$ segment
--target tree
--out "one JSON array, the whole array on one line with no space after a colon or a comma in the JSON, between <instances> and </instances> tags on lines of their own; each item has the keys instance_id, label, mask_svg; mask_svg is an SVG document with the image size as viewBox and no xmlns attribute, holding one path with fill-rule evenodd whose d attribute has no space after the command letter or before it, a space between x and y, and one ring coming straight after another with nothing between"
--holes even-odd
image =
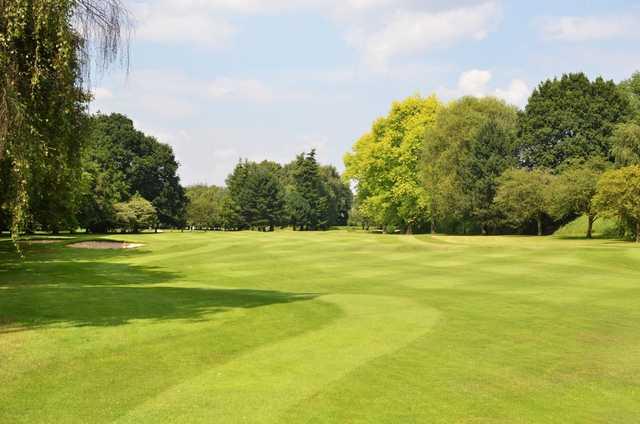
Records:
<instances>
[{"instance_id":1,"label":"tree","mask_svg":"<svg viewBox=\"0 0 640 424\"><path fill-rule=\"evenodd\" d=\"M235 202L227 189L224 196L222 200L221 213L222 228L226 230L231 230L236 231L241 229L245 226L242 220L241 209Z\"/></svg>"},{"instance_id":2,"label":"tree","mask_svg":"<svg viewBox=\"0 0 640 424\"><path fill-rule=\"evenodd\" d=\"M489 97L483 98L465 97L449 104L438 113L435 124L426 131L423 159L424 181L429 198L429 206L433 231L437 222L463 223L463 228L467 222L480 221L480 225L485 231L495 219L495 213L491 208L497 177L515 160L514 149L517 114L515 107L507 105L504 101Z\"/></svg>"},{"instance_id":3,"label":"tree","mask_svg":"<svg viewBox=\"0 0 640 424\"><path fill-rule=\"evenodd\" d=\"M228 194L225 188L215 186L198 185L187 187L186 194L189 201L186 210L186 221L189 226L201 229L219 229L224 228L224 223L223 212L224 202Z\"/></svg>"},{"instance_id":4,"label":"tree","mask_svg":"<svg viewBox=\"0 0 640 424\"><path fill-rule=\"evenodd\" d=\"M319 166L319 173L324 185L324 190L327 194L328 208L328 213L327 220L329 226L342 226L347 225L352 204L353 195L348 185L342 181L341 177L337 170L332 166Z\"/></svg>"},{"instance_id":5,"label":"tree","mask_svg":"<svg viewBox=\"0 0 640 424\"><path fill-rule=\"evenodd\" d=\"M296 159L288 168L290 185L287 190L286 201L289 218L294 230L297 226L300 230L311 230L326 229L329 224L330 216L330 202L328 188L323 180L315 155L315 149L310 152L298 155Z\"/></svg>"},{"instance_id":6,"label":"tree","mask_svg":"<svg viewBox=\"0 0 640 424\"><path fill-rule=\"evenodd\" d=\"M533 92L519 122L519 132L522 140L521 157L525 167L541 167L554 170L569 159L587 160L593 157L610 157L610 148L609 141L616 124L623 122L630 114L629 100L624 96L612 81L605 81L600 77L592 82L583 73L563 75L560 79L548 80L540 84Z\"/></svg>"},{"instance_id":7,"label":"tree","mask_svg":"<svg viewBox=\"0 0 640 424\"><path fill-rule=\"evenodd\" d=\"M594 208L602 215L614 218L620 218L623 223L627 223L635 234L636 242L640 243L640 166L636 165L609 171L603 174L597 185L597 192L594 198Z\"/></svg>"},{"instance_id":8,"label":"tree","mask_svg":"<svg viewBox=\"0 0 640 424\"><path fill-rule=\"evenodd\" d=\"M349 218L348 225L353 226L360 226L364 230L369 230L369 218L362 213L362 209L359 206L357 198L356 201L352 204L352 208L349 214Z\"/></svg>"},{"instance_id":9,"label":"tree","mask_svg":"<svg viewBox=\"0 0 640 424\"><path fill-rule=\"evenodd\" d=\"M640 72L634 72L630 78L621 82L618 86L619 90L629 101L630 107L632 113L632 117L636 122L640 123Z\"/></svg>"},{"instance_id":10,"label":"tree","mask_svg":"<svg viewBox=\"0 0 640 424\"><path fill-rule=\"evenodd\" d=\"M540 237L543 233L543 218L548 209L548 188L554 177L546 171L538 170L511 169L506 171L500 179L495 199L495 204L506 217L509 224L522 225L535 219L537 226L537 233Z\"/></svg>"},{"instance_id":11,"label":"tree","mask_svg":"<svg viewBox=\"0 0 640 424\"><path fill-rule=\"evenodd\" d=\"M91 199L91 192L97 196L105 196L116 201L126 201L137 193L151 202L158 212L158 224L167 227L180 227L184 224L187 199L177 174L179 164L176 160L171 147L135 129L132 121L124 115L118 114L93 116L91 120L89 140L83 156L84 171L89 173L90 189L81 208L87 212L94 206L109 204L105 199ZM108 227L107 222L97 223L96 227ZM99 209L95 215L101 216ZM98 183L102 184L102 188L97 187Z\"/></svg>"},{"instance_id":12,"label":"tree","mask_svg":"<svg viewBox=\"0 0 640 424\"><path fill-rule=\"evenodd\" d=\"M120 202L126 190L126 186L123 176L104 168L97 162L89 158L85 152L83 164L83 171L80 183L77 189L78 195L77 201L78 205L77 216L79 225L88 232L95 233L105 233L115 228L116 224L116 218L114 204Z\"/></svg>"},{"instance_id":13,"label":"tree","mask_svg":"<svg viewBox=\"0 0 640 424\"><path fill-rule=\"evenodd\" d=\"M268 229L272 231L283 221L285 208L284 197L284 190L281 183L280 176L281 166L273 162L265 161L258 164L254 162L241 161L227 179L227 185L233 203L237 205L239 214L241 218L243 227L255 228L264 231Z\"/></svg>"},{"instance_id":14,"label":"tree","mask_svg":"<svg viewBox=\"0 0 640 424\"><path fill-rule=\"evenodd\" d=\"M550 213L554 218L559 219L574 214L583 214L587 216L588 225L586 237L592 238L593 225L597 218L597 211L593 206L593 199L596 193L598 180L608 167L608 162L601 158L594 158L586 162L570 164L560 174L553 182L550 187L549 208Z\"/></svg>"},{"instance_id":15,"label":"tree","mask_svg":"<svg viewBox=\"0 0 640 424\"><path fill-rule=\"evenodd\" d=\"M491 228L497 227L500 219L500 212L496 209L493 201L496 194L499 178L507 169L516 165L515 152L515 134L512 127L504 128L492 119L484 125L470 143L468 160L462 172L462 190L464 194L470 201L470 211L471 217L479 222L482 234L487 234Z\"/></svg>"},{"instance_id":16,"label":"tree","mask_svg":"<svg viewBox=\"0 0 640 424\"><path fill-rule=\"evenodd\" d=\"M425 226L429 215L429 197L422 182L421 161L425 131L434 124L441 105L435 96L428 97L412 96L401 102L394 102L388 115L375 121L370 132L361 137L355 144L351 152L345 155L344 160L346 168L344 178L357 186L357 197L360 215L367 217L372 224L388 228L399 227L407 233L413 232L416 228Z\"/></svg>"},{"instance_id":17,"label":"tree","mask_svg":"<svg viewBox=\"0 0 640 424\"><path fill-rule=\"evenodd\" d=\"M129 29L127 12L118 0L75 0L41 1L1 0L0 5L0 168L4 168L2 184L8 188L0 202L4 210L10 210L14 238L35 215L52 227L67 219L71 211L67 206L80 177L80 153L83 141L84 115L90 97L84 87L94 63L105 66L117 58L120 51L122 36Z\"/></svg>"},{"instance_id":18,"label":"tree","mask_svg":"<svg viewBox=\"0 0 640 424\"><path fill-rule=\"evenodd\" d=\"M151 203L138 194L136 194L128 202L118 203L114 205L116 221L120 228L128 230L135 233L142 229L149 228L156 225L157 219L157 214L156 210Z\"/></svg>"},{"instance_id":19,"label":"tree","mask_svg":"<svg viewBox=\"0 0 640 424\"><path fill-rule=\"evenodd\" d=\"M626 166L640 164L640 125L633 122L618 124L613 133L611 140L612 149L612 154L615 160L616 165L623 167Z\"/></svg>"}]
</instances>

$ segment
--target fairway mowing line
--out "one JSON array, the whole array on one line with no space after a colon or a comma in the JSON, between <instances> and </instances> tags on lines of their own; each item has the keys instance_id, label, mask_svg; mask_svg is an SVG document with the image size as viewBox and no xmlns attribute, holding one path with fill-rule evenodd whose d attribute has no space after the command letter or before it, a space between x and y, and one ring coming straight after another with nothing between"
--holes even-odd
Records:
<instances>
[{"instance_id":1,"label":"fairway mowing line","mask_svg":"<svg viewBox=\"0 0 640 424\"><path fill-rule=\"evenodd\" d=\"M322 328L254 350L220 366L208 369L198 376L175 386L142 404L117 422L156 422L170 418L169 422L231 422L264 423L279 422L279 418L298 403L316 394L332 383L342 378L355 369L378 357L397 351L432 329L439 317L438 311L405 298L367 295L326 295L317 299L340 307L344 315Z\"/></svg>"}]
</instances>

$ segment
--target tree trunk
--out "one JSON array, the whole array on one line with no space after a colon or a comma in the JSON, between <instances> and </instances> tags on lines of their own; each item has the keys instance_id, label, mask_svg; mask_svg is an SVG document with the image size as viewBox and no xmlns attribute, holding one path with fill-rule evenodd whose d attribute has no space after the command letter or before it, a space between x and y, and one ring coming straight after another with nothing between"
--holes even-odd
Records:
<instances>
[{"instance_id":1,"label":"tree trunk","mask_svg":"<svg viewBox=\"0 0 640 424\"><path fill-rule=\"evenodd\" d=\"M540 215L538 215L536 219L537 220L538 236L542 236L543 235L542 224L542 216Z\"/></svg>"},{"instance_id":2,"label":"tree trunk","mask_svg":"<svg viewBox=\"0 0 640 424\"><path fill-rule=\"evenodd\" d=\"M593 225L595 221L595 216L592 214L588 214L588 221L587 236L586 234L587 239L592 239L593 235Z\"/></svg>"},{"instance_id":3,"label":"tree trunk","mask_svg":"<svg viewBox=\"0 0 640 424\"><path fill-rule=\"evenodd\" d=\"M640 219L636 221L636 243L640 243Z\"/></svg>"},{"instance_id":4,"label":"tree trunk","mask_svg":"<svg viewBox=\"0 0 640 424\"><path fill-rule=\"evenodd\" d=\"M406 235L412 235L413 233L412 225L413 224L409 223L406 229Z\"/></svg>"},{"instance_id":5,"label":"tree trunk","mask_svg":"<svg viewBox=\"0 0 640 424\"><path fill-rule=\"evenodd\" d=\"M481 234L485 236L488 234L487 227L488 226L484 223L482 223L481 226Z\"/></svg>"},{"instance_id":6,"label":"tree trunk","mask_svg":"<svg viewBox=\"0 0 640 424\"><path fill-rule=\"evenodd\" d=\"M434 219L432 219L430 225L430 232L432 235L436 233L436 224Z\"/></svg>"}]
</instances>

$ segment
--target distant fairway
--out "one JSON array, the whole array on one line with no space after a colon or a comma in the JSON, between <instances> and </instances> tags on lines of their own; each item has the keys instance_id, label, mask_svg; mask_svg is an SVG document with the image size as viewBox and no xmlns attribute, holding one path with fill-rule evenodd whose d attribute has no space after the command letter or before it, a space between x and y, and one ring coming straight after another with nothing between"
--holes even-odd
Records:
<instances>
[{"instance_id":1,"label":"distant fairway","mask_svg":"<svg viewBox=\"0 0 640 424\"><path fill-rule=\"evenodd\" d=\"M114 236L110 239L146 244L138 250L114 251L70 249L60 244L28 244L24 263L16 259L7 240L0 243L0 423L162 423L633 423L640 422L640 248L632 243L524 237L387 236L340 231L313 233L280 232L272 233L178 233Z\"/></svg>"}]
</instances>

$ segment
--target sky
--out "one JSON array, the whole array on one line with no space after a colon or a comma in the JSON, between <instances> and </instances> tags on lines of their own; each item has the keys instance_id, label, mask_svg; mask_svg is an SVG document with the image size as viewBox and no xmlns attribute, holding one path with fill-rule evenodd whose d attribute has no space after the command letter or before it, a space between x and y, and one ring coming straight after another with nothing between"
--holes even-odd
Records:
<instances>
[{"instance_id":1,"label":"sky","mask_svg":"<svg viewBox=\"0 0 640 424\"><path fill-rule=\"evenodd\" d=\"M129 70L115 66L91 82L94 95L91 111L125 113L139 129L172 146L181 166L179 172L183 185L202 183L222 185L239 159L290 161L299 153L315 148L321 162L343 169L342 157L359 137L369 130L374 120L388 112L393 102L418 93L424 96L435 94L444 102L466 95L497 96L519 107L526 105L527 98L540 81L572 71L621 81L640 68L640 3L620 0L583 1L417 0L125 0L134 20Z\"/></svg>"}]
</instances>

